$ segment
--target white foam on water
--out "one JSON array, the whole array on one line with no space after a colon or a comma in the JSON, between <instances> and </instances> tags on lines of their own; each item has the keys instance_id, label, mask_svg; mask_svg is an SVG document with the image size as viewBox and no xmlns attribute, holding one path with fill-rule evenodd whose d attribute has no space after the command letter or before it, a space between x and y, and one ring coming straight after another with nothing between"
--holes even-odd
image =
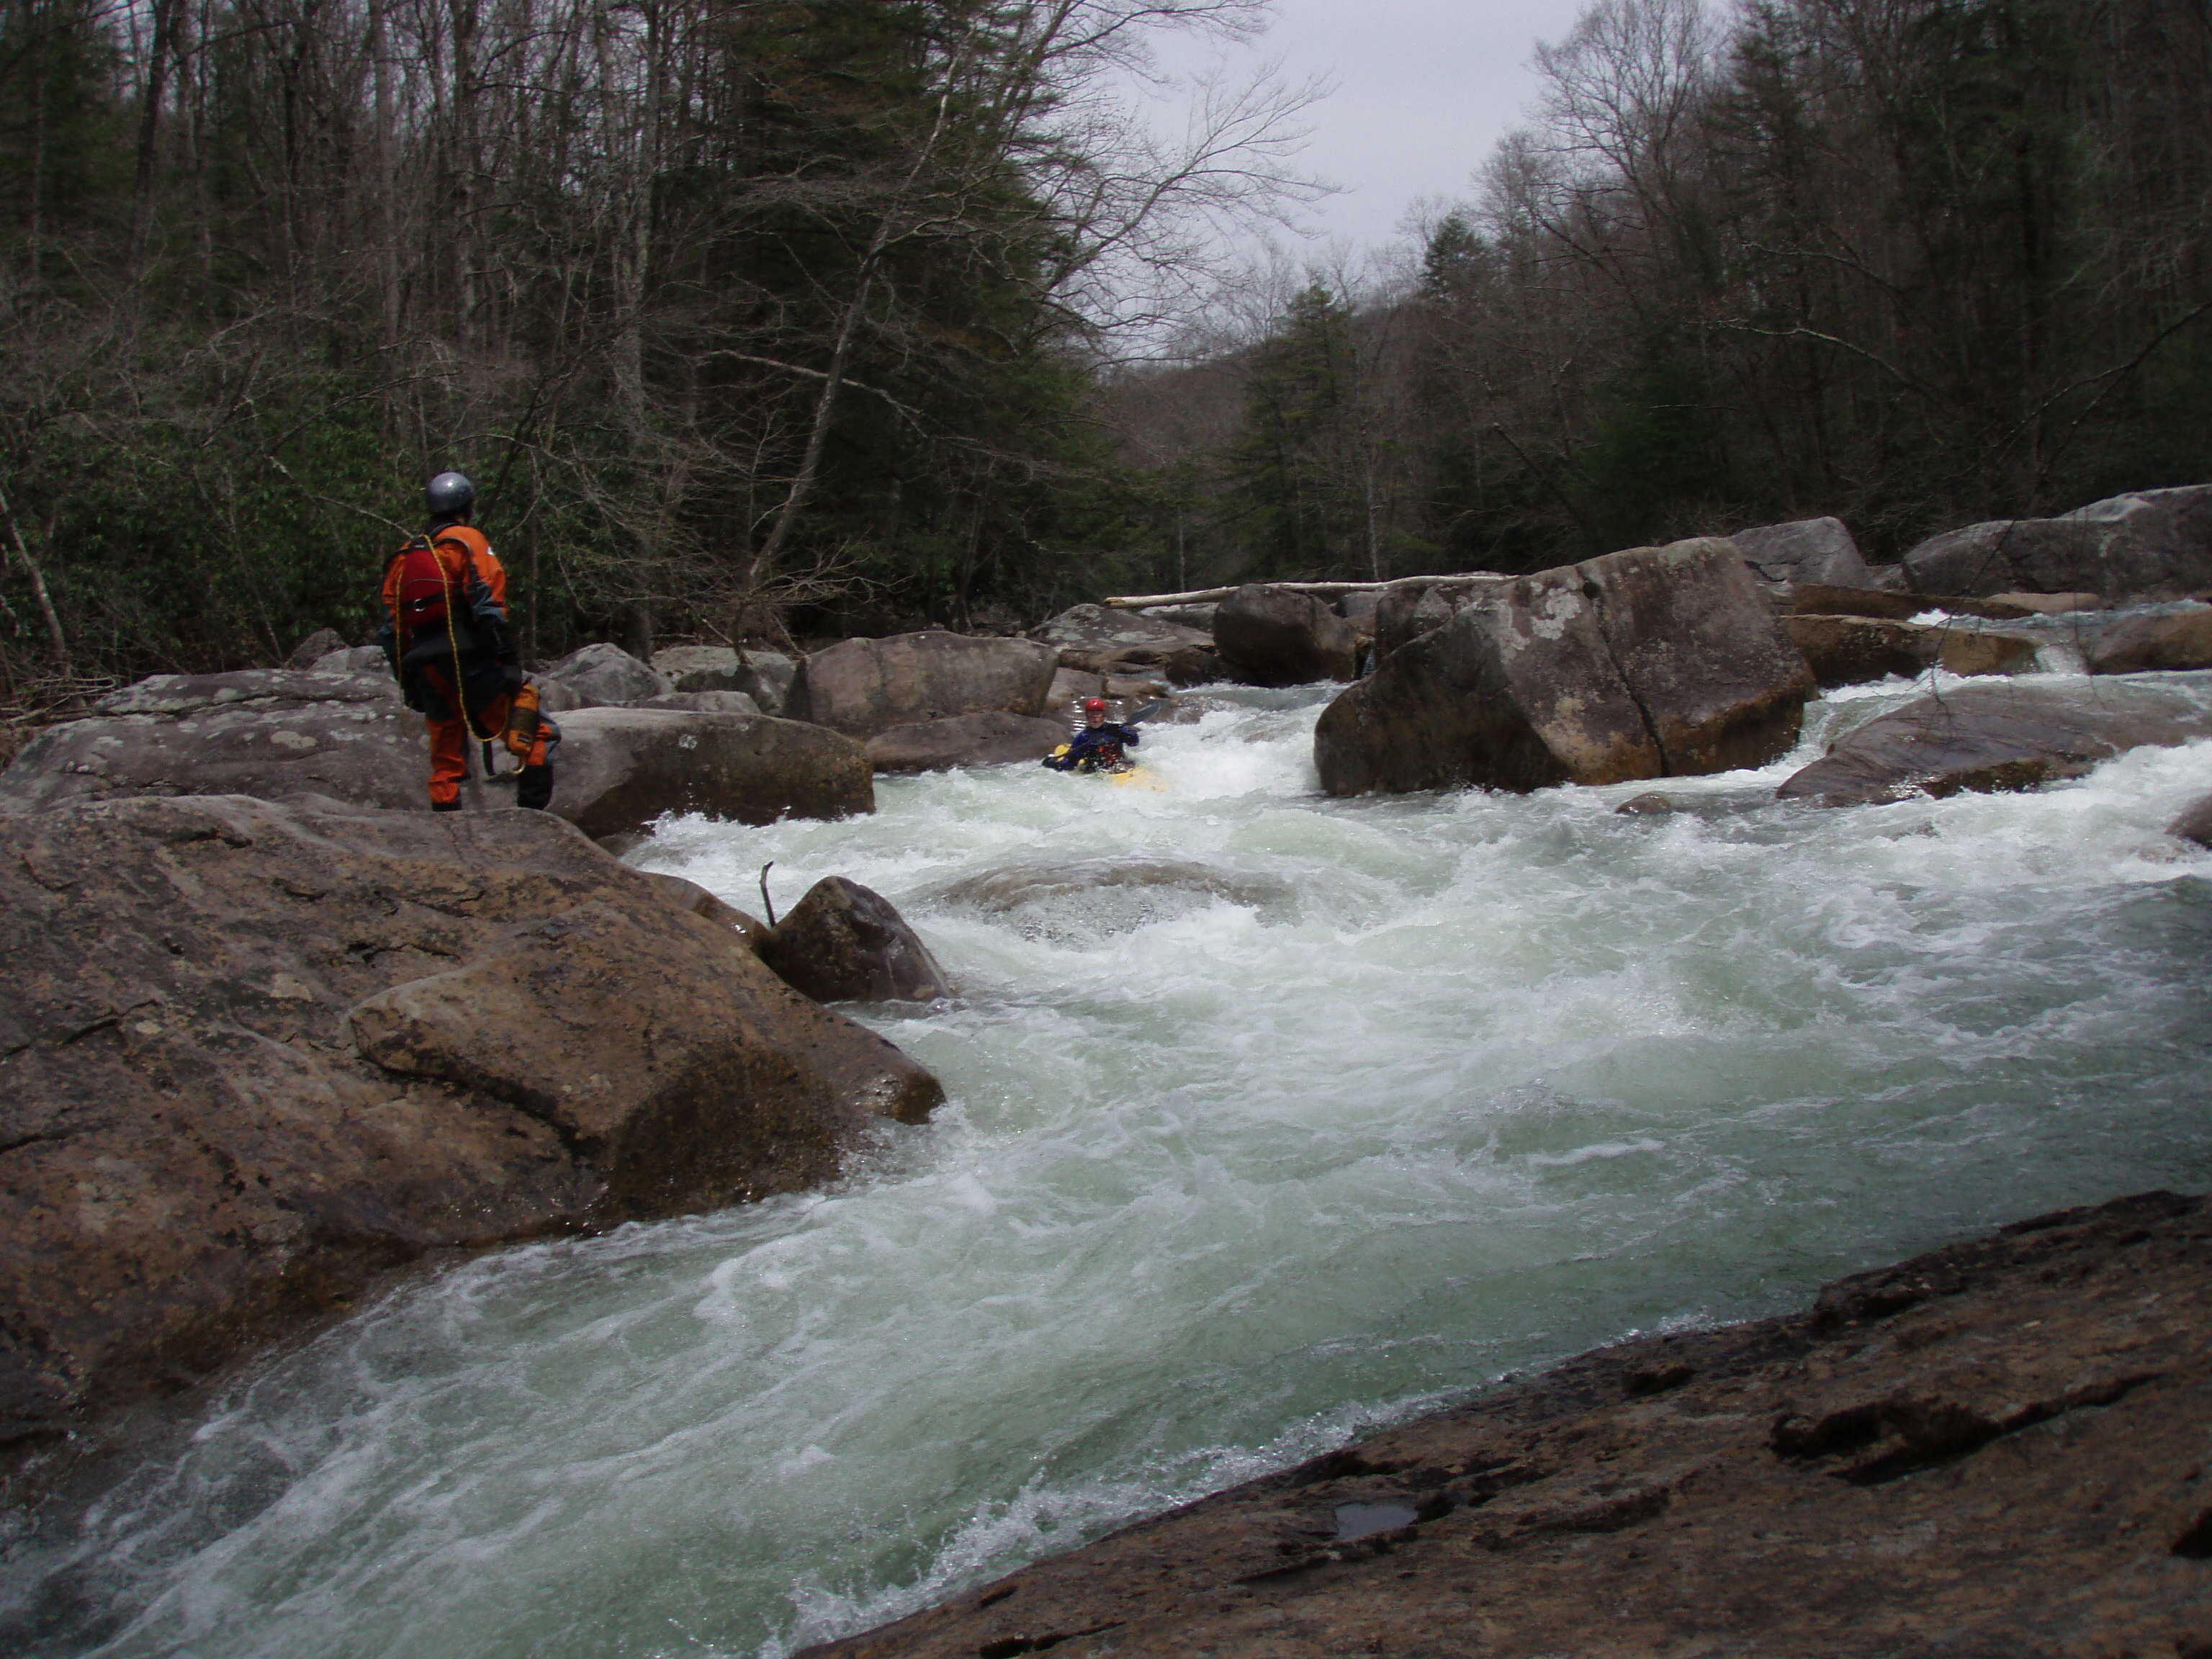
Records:
<instances>
[{"instance_id":1,"label":"white foam on water","mask_svg":"<svg viewBox=\"0 0 2212 1659\"><path fill-rule=\"evenodd\" d=\"M1604 1340L1777 1310L1827 1276L2035 1211L2154 1185L2203 1186L2212 1145L2203 1109L2212 859L2164 836L2164 823L2212 785L2212 743L2141 751L2040 793L1829 811L1772 800L1773 786L1841 730L1917 694L1902 680L1815 704L1797 754L1759 771L1595 789L1325 801L1310 757L1317 692L1255 694L1194 726L1152 728L1141 754L1158 792L1016 768L884 781L873 817L757 828L680 820L636 856L756 911L763 862L784 908L823 874L849 875L899 902L958 982L945 1005L865 1017L945 1080L951 1098L932 1125L890 1127L839 1184L754 1206L493 1253L421 1278L237 1386L70 1526L15 1527L0 1609L23 1653L234 1656L771 1655L883 1620L1143 1514L1325 1449L1364 1428ZM1105 860L1200 866L1207 877L978 906L941 896L963 878ZM1656 787L1682 810L1644 818L1613 808Z\"/></svg>"}]
</instances>

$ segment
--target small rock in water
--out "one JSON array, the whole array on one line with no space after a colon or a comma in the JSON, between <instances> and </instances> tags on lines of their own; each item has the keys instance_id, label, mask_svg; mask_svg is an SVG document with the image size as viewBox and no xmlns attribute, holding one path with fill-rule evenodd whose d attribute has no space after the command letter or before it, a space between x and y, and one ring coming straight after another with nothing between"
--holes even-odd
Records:
<instances>
[{"instance_id":1,"label":"small rock in water","mask_svg":"<svg viewBox=\"0 0 2212 1659\"><path fill-rule=\"evenodd\" d=\"M1662 816L1674 814L1680 810L1677 804L1666 795L1655 792L1648 792L1638 795L1622 803L1614 809L1617 814L1640 816Z\"/></svg>"},{"instance_id":2,"label":"small rock in water","mask_svg":"<svg viewBox=\"0 0 2212 1659\"><path fill-rule=\"evenodd\" d=\"M1243 907L1262 909L1293 904L1297 896L1288 882L1273 875L1238 874L1184 860L1109 858L1009 866L956 881L936 890L932 896L941 902L989 914L1006 914L1036 902L1081 897L1112 889L1175 890L1223 899Z\"/></svg>"},{"instance_id":3,"label":"small rock in water","mask_svg":"<svg viewBox=\"0 0 2212 1659\"><path fill-rule=\"evenodd\" d=\"M2196 801L2168 826L2168 834L2212 849L2212 795L2207 795Z\"/></svg>"}]
</instances>

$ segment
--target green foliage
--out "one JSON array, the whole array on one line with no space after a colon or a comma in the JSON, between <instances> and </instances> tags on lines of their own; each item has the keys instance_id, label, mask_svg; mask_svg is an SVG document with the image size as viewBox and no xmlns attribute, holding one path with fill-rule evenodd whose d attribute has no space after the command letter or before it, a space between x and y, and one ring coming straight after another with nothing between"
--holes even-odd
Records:
<instances>
[{"instance_id":1,"label":"green foliage","mask_svg":"<svg viewBox=\"0 0 2212 1659\"><path fill-rule=\"evenodd\" d=\"M1348 465L1352 442L1354 368L1348 307L1316 281L1292 298L1278 331L1255 352L1246 383L1244 433L1226 459L1229 488L1224 499L1235 541L1244 550L1248 574L1281 577L1315 574L1350 556L1358 507Z\"/></svg>"},{"instance_id":2,"label":"green foliage","mask_svg":"<svg viewBox=\"0 0 2212 1659\"><path fill-rule=\"evenodd\" d=\"M1618 372L1598 392L1595 434L1577 453L1581 514L1595 535L1595 551L1662 542L1690 531L1698 506L1727 497L1733 485L1718 440L1715 402L1695 363L1655 342L1636 362Z\"/></svg>"},{"instance_id":3,"label":"green foliage","mask_svg":"<svg viewBox=\"0 0 2212 1659\"><path fill-rule=\"evenodd\" d=\"M0 481L82 668L119 673L266 662L319 625L364 632L385 554L416 517L419 478L458 465L479 482L482 522L516 576L526 641L544 655L647 617L663 631L770 629L854 600L952 621L994 599L1028 603L1142 540L1141 493L1099 437L1080 331L1053 288L1079 234L1036 191L1030 168L1054 144L1055 85L1036 58L1041 9L993 0L804 0L733 8L689 3L611 9L567 0L522 15L465 0L436 9L173 8L174 41L150 125L137 89L153 82L150 42L81 0L28 0L0 19L0 211L41 232L1 255ZM0 675L20 681L44 648L27 562L0 571Z\"/></svg>"},{"instance_id":4,"label":"green foliage","mask_svg":"<svg viewBox=\"0 0 2212 1659\"><path fill-rule=\"evenodd\" d=\"M115 55L88 0L19 0L0 13L0 210L16 235L41 239L97 224L122 179L119 163L120 111L104 96ZM26 246L25 254L35 257L45 250Z\"/></svg>"},{"instance_id":5,"label":"green foliage","mask_svg":"<svg viewBox=\"0 0 2212 1659\"><path fill-rule=\"evenodd\" d=\"M1338 335L1401 337L1402 350L1358 353L1341 396L1317 397L1310 365L1334 361L1314 315L1301 314L1242 363L1249 386L1241 433L1212 450L1226 477L1217 548L1275 574L1358 574L1343 524L1352 471L1362 511L1397 526L1389 544L1448 568L1531 569L1633 544L1822 513L1843 516L1871 555L1893 556L1928 533L1978 519L2059 512L2118 491L2212 478L2212 33L2182 0L1752 0L1720 31L1692 0L1603 0L1539 60L1547 81L1540 125L1500 145L1477 204L1435 224L1410 280L1343 319ZM1332 443L1340 407L1358 410L1355 470Z\"/></svg>"}]
</instances>

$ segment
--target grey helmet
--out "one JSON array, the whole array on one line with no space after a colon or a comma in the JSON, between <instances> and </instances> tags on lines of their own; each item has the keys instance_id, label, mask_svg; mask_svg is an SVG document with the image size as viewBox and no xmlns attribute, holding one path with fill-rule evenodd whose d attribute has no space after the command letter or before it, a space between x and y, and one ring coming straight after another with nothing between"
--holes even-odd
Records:
<instances>
[{"instance_id":1,"label":"grey helmet","mask_svg":"<svg viewBox=\"0 0 2212 1659\"><path fill-rule=\"evenodd\" d=\"M448 471L434 477L426 486L425 497L428 514L433 520L455 520L464 517L473 507L476 497L475 487L468 477L459 472Z\"/></svg>"}]
</instances>

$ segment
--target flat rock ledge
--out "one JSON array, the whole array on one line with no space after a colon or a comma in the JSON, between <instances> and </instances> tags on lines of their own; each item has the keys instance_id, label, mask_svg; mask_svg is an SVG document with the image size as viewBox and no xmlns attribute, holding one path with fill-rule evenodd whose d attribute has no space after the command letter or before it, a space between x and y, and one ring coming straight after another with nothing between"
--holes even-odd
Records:
<instances>
[{"instance_id":1,"label":"flat rock ledge","mask_svg":"<svg viewBox=\"0 0 2212 1659\"><path fill-rule=\"evenodd\" d=\"M1059 1659L1188 1654L1235 1659L1507 1655L1970 1656L2131 1655L2196 1659L2212 1653L2212 1213L2203 1198L2153 1193L2044 1217L1826 1287L1809 1311L1716 1330L1640 1340L1574 1358L1535 1377L1132 1528L872 1632L805 1650L805 1659L998 1659L1049 1650Z\"/></svg>"}]
</instances>

